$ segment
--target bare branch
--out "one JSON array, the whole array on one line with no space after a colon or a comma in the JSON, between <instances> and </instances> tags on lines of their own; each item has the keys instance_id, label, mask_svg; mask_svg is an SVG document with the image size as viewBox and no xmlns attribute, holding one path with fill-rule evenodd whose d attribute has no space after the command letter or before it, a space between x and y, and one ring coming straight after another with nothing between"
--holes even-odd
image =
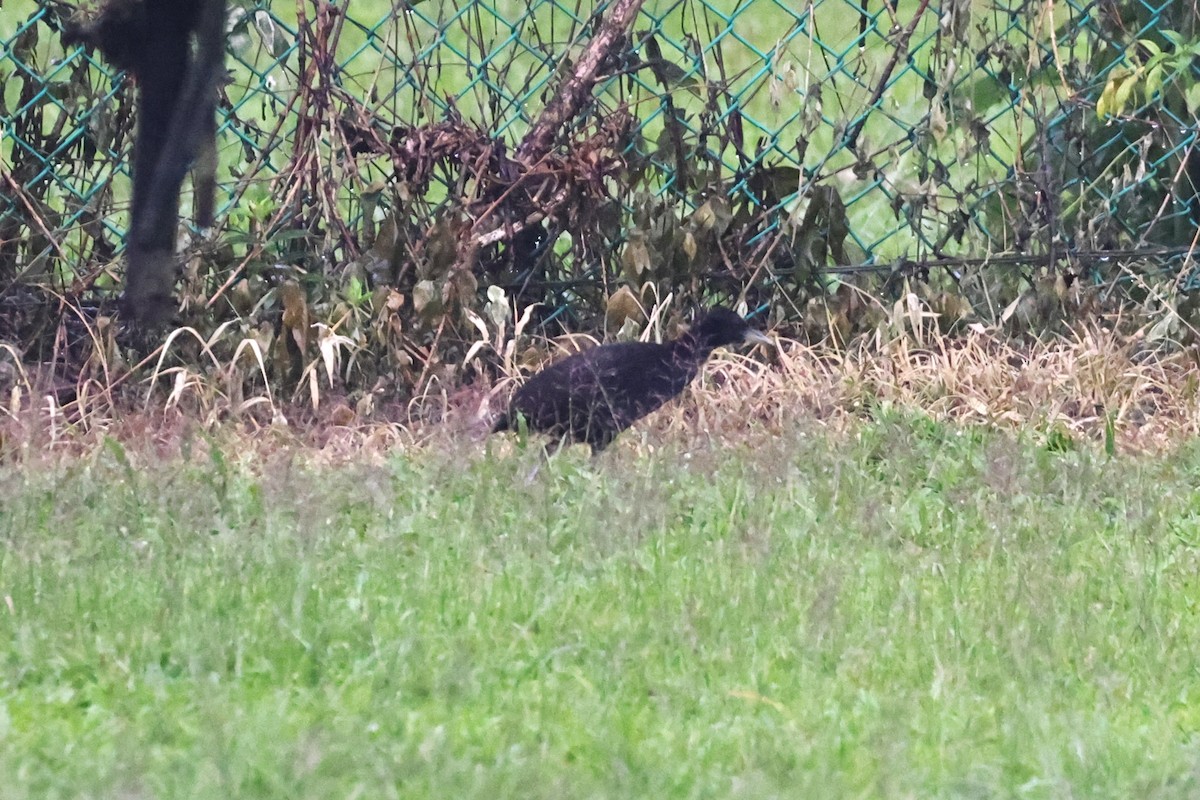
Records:
<instances>
[{"instance_id":1,"label":"bare branch","mask_svg":"<svg viewBox=\"0 0 1200 800\"><path fill-rule=\"evenodd\" d=\"M517 160L527 164L538 160L551 150L556 133L579 114L597 82L600 70L630 26L645 0L615 0L608 18L599 23L595 34L575 66L574 74L565 80L516 151Z\"/></svg>"}]
</instances>

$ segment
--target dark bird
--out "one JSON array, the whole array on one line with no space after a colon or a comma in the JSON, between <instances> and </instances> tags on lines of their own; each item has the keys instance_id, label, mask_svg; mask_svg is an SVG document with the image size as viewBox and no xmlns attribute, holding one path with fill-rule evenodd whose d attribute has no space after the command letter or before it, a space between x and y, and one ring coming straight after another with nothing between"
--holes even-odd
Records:
<instances>
[{"instance_id":1,"label":"dark bird","mask_svg":"<svg viewBox=\"0 0 1200 800\"><path fill-rule=\"evenodd\" d=\"M516 430L522 417L529 430L544 433L568 443L587 442L596 453L604 448L623 430L683 392L715 348L745 341L771 344L771 340L747 324L739 315L725 308L713 308L679 338L664 344L637 342L605 344L564 359L538 372L516 391L505 414L496 423L492 431Z\"/></svg>"}]
</instances>

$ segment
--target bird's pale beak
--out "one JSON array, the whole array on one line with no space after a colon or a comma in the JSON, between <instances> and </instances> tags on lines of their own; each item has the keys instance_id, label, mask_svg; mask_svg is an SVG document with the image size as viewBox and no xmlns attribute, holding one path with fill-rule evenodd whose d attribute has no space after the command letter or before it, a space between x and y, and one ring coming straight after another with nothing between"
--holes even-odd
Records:
<instances>
[{"instance_id":1,"label":"bird's pale beak","mask_svg":"<svg viewBox=\"0 0 1200 800\"><path fill-rule=\"evenodd\" d=\"M775 346L775 342L764 334L756 330L750 329L744 335L744 341L759 344L763 344L771 346Z\"/></svg>"}]
</instances>

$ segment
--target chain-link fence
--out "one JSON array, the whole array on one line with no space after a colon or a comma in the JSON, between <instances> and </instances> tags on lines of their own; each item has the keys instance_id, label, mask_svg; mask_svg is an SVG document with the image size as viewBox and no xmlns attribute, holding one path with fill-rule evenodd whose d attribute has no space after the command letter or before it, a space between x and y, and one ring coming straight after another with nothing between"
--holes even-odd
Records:
<instances>
[{"instance_id":1,"label":"chain-link fence","mask_svg":"<svg viewBox=\"0 0 1200 800\"><path fill-rule=\"evenodd\" d=\"M990 265L1014 265L1027 282L1038 268L1115 281L1132 261L1178 275L1186 286L1200 212L1196 109L1200 106L1200 27L1196 0L940 0L811 0L649 0L581 115L560 133L555 179L525 200L546 205L545 219L512 222L479 250L473 271L456 268L444 242L504 202L513 185L505 164L593 34L606 8L577 1L322 1L233 3L229 20L228 75L219 104L218 228L187 236L181 302L192 309L254 309L282 269L365 293L391 286L417 311L483 300L492 284L564 315L612 297L618 286L733 297L789 312L854 271L930 268L961 284ZM111 296L119 287L119 257L129 198L132 94L124 77L79 48L63 48L59 34L72 8L63 3L8 0L0 27L0 156L0 293L34 285L76 299Z\"/></svg>"}]
</instances>

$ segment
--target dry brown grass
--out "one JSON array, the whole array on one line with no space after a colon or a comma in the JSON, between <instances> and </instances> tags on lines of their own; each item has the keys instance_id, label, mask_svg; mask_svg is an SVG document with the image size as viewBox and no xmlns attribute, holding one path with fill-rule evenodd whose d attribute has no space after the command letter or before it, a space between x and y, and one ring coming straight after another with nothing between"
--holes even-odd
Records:
<instances>
[{"instance_id":1,"label":"dry brown grass","mask_svg":"<svg viewBox=\"0 0 1200 800\"><path fill-rule=\"evenodd\" d=\"M1020 342L981 328L956 335L927 334L921 344L911 336L898 336L886 341L864 342L847 349L814 348L795 341L780 340L778 352L765 362L730 353L715 356L679 413L662 415L648 423L668 435L680 427L736 440L755 431L776 432L804 417L840 427L882 408L926 415L941 421L1016 429L1059 430L1073 438L1103 442L1109 428L1119 449L1160 452L1200 432L1200 369L1195 348L1163 354L1143 349L1140 337L1124 337L1092 325L1068 337Z\"/></svg>"},{"instance_id":2,"label":"dry brown grass","mask_svg":"<svg viewBox=\"0 0 1200 800\"><path fill-rule=\"evenodd\" d=\"M1140 336L1123 337L1098 324L1080 328L1071 336L1023 342L979 326L955 335L942 334L915 321L847 348L815 347L782 338L775 352L719 353L681 401L643 421L617 443L623 448L652 449L662 442L692 442L711 437L726 446L777 435L803 423L841 430L884 408L959 424L1060 432L1075 440L1104 443L1107 432L1120 451L1163 451L1200 433L1200 362L1195 347L1160 353L1146 348ZM432 374L420 393L405 403L387 402L383 392L350 399L338 393L333 359L311 366L302 395L285 400L266 383L261 359L250 344L234 345L228 364L213 357L213 342L200 343L210 369L168 367L151 361L140 378L129 372L105 384L108 366L85 368L74 388L39 378L37 370L17 363L10 348L0 353L0 459L23 459L40 452L76 453L110 436L158 454L178 452L183 443L233 438L252 456L285 448L303 449L316 459L371 460L397 449L476 449L528 358L517 359L507 339L499 335L492 349L502 357L506 377L491 381L476 366L446 375ZM542 351L559 351L566 345L556 341Z\"/></svg>"}]
</instances>

